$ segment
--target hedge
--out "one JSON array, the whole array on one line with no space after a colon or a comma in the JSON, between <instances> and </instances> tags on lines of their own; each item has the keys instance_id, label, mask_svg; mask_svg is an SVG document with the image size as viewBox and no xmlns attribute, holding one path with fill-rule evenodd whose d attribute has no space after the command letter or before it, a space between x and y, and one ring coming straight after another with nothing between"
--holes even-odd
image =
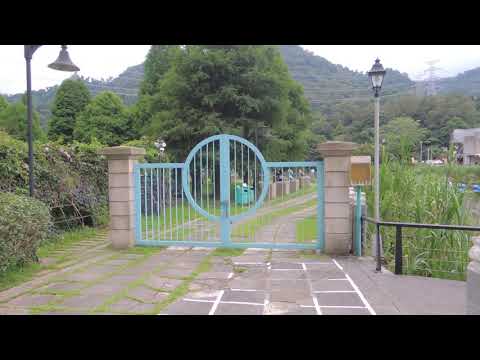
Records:
<instances>
[{"instance_id":1,"label":"hedge","mask_svg":"<svg viewBox=\"0 0 480 360\"><path fill-rule=\"evenodd\" d=\"M98 154L98 150L104 146L98 143L87 144L79 143L68 145L53 143L40 144L36 143L34 147L34 163L35 197L47 204L56 227L60 229L69 228L79 224L94 225L100 225L105 222L107 208L108 188L107 164L104 157ZM28 148L25 142L14 139L6 133L0 131L0 191L28 195Z\"/></svg>"},{"instance_id":2,"label":"hedge","mask_svg":"<svg viewBox=\"0 0 480 360\"><path fill-rule=\"evenodd\" d=\"M36 253L38 248L49 236L52 228L52 224L48 207L40 201L26 196L9 193L0 193L0 274L13 266L21 266L27 263L38 260Z\"/></svg>"}]
</instances>

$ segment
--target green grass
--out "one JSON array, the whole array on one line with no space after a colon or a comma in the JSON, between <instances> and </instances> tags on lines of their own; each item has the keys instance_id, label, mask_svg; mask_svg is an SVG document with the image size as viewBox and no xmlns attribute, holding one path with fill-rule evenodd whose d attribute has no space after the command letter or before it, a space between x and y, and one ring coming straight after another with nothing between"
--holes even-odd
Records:
<instances>
[{"instance_id":1,"label":"green grass","mask_svg":"<svg viewBox=\"0 0 480 360\"><path fill-rule=\"evenodd\" d=\"M242 255L244 253L245 249L241 249L221 248L217 248L212 252L212 256L227 257L234 257Z\"/></svg>"},{"instance_id":2,"label":"green grass","mask_svg":"<svg viewBox=\"0 0 480 360\"><path fill-rule=\"evenodd\" d=\"M40 258L45 258L51 256L55 251L63 250L76 243L82 240L90 238L95 238L99 233L99 229L87 227L76 229L59 235L48 241L38 249L37 254Z\"/></svg>"},{"instance_id":3,"label":"green grass","mask_svg":"<svg viewBox=\"0 0 480 360\"><path fill-rule=\"evenodd\" d=\"M62 263L69 260L68 255L54 255L55 251L63 250L80 241L93 238L99 234L99 229L85 227L68 232L51 239L45 244L40 247L37 252L39 258L55 257L57 261L52 265L43 265L39 263L29 263L24 265L11 268L0 275L0 291L2 291L16 286L22 283L32 280L36 274L43 270L47 270L56 268Z\"/></svg>"},{"instance_id":4,"label":"green grass","mask_svg":"<svg viewBox=\"0 0 480 360\"><path fill-rule=\"evenodd\" d=\"M288 215L314 206L318 203L316 198L306 202L289 207L282 208L279 210L273 211L260 216L256 216L250 220L247 221L234 227L232 231L232 236L245 237L249 237L253 236L259 229L273 222L277 218Z\"/></svg>"},{"instance_id":5,"label":"green grass","mask_svg":"<svg viewBox=\"0 0 480 360\"><path fill-rule=\"evenodd\" d=\"M317 225L318 220L316 215L314 215L303 219L296 222L296 241L301 243L305 242L309 242L316 241L318 236Z\"/></svg>"}]
</instances>

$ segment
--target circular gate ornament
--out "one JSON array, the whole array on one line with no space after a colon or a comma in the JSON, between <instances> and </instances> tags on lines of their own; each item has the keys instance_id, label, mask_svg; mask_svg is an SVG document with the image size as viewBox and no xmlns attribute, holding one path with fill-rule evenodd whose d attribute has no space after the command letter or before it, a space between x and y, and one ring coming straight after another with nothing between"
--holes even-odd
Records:
<instances>
[{"instance_id":1,"label":"circular gate ornament","mask_svg":"<svg viewBox=\"0 0 480 360\"><path fill-rule=\"evenodd\" d=\"M262 204L267 194L270 176L267 164L262 154L255 145L243 138L233 135L214 135L200 142L192 149L185 161L182 171L182 186L188 201L195 210L203 216L213 221L219 221L226 218L231 222L237 221L254 213ZM211 182L213 190L213 212L211 207L203 205L203 181L206 177L208 203L210 192L207 185ZM217 214L216 197L217 181L219 185L220 214ZM250 179L252 173L254 187L249 183L244 186L245 173L243 169L247 170L247 183ZM231 190L232 180L232 164L234 168L233 174L234 180L233 186L234 192L233 200L234 204L233 208L231 202L232 194ZM247 201L243 196L243 192L239 200L237 192L247 191ZM198 201L198 181L200 181L200 205ZM239 191L237 179L243 180ZM230 214L231 209L235 209L235 215ZM250 160L254 165L254 171L250 166ZM260 195L258 197L258 189L261 185ZM246 156L243 151L245 146L247 150ZM205 160L207 167L203 168ZM249 159L252 152L253 159ZM239 153L235 150L240 147ZM237 171L241 170L239 177ZM239 201L242 206L237 206ZM213 164L210 169L209 164Z\"/></svg>"}]
</instances>

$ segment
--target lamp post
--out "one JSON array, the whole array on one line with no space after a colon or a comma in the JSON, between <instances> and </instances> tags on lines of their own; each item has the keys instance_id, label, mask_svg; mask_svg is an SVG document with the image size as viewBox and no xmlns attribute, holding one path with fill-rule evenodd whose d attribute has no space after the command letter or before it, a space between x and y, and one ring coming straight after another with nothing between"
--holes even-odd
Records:
<instances>
[{"instance_id":1,"label":"lamp post","mask_svg":"<svg viewBox=\"0 0 480 360\"><path fill-rule=\"evenodd\" d=\"M377 222L380 221L380 179L379 172L380 174L379 158L380 154L379 143L379 128L380 106L379 96L383 81L386 72L381 64L379 59L377 58L372 68L368 73L374 93L375 116L374 117L375 139L375 186L374 217ZM379 244L375 245L374 249L379 249ZM376 239L379 239L379 234L377 234ZM380 257L380 254L376 255ZM378 232L378 225L377 230Z\"/></svg>"},{"instance_id":2,"label":"lamp post","mask_svg":"<svg viewBox=\"0 0 480 360\"><path fill-rule=\"evenodd\" d=\"M32 198L34 194L33 163L33 144L32 121L32 106L31 83L31 60L33 55L38 48L43 45L24 45L24 55L26 62L27 93L27 113L28 151L29 173L29 193ZM67 71L72 72L81 70L71 62L66 45L61 45L62 48L56 61L48 65L49 68L61 71Z\"/></svg>"}]
</instances>

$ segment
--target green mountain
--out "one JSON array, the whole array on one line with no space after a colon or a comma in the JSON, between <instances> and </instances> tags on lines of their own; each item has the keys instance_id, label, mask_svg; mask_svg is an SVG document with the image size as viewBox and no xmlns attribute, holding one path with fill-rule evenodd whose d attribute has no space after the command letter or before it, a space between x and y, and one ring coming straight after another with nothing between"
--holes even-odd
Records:
<instances>
[{"instance_id":1,"label":"green mountain","mask_svg":"<svg viewBox=\"0 0 480 360\"><path fill-rule=\"evenodd\" d=\"M480 67L463 72L453 77L442 78L437 81L437 88L439 94L444 94L453 93L466 95L473 96L480 96Z\"/></svg>"},{"instance_id":2,"label":"green mountain","mask_svg":"<svg viewBox=\"0 0 480 360\"><path fill-rule=\"evenodd\" d=\"M303 85L307 98L311 101L313 109L321 110L327 113L330 108L345 101L367 100L371 100L372 96L372 92L369 79L367 74L351 70L346 67L334 64L323 58L312 53L296 45L280 45L279 49L291 73L293 78ZM415 83L409 79L408 75L392 69L387 69L387 73L383 85L382 96L394 94L405 94L414 93L414 89Z\"/></svg>"}]
</instances>

